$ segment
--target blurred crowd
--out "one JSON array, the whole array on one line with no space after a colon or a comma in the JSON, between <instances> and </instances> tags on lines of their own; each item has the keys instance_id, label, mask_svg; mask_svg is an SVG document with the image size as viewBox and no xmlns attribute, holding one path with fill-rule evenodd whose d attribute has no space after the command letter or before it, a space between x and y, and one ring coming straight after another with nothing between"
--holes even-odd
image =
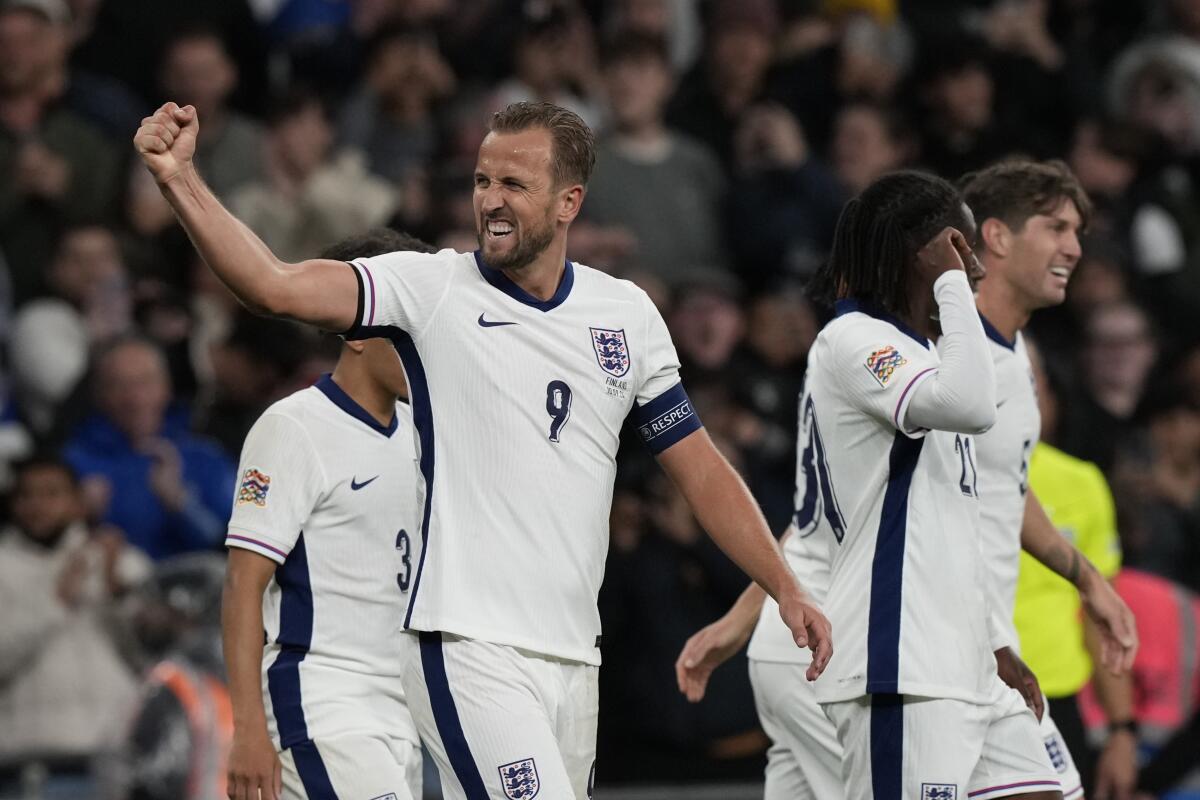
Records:
<instances>
[{"instance_id":1,"label":"blurred crowd","mask_svg":"<svg viewBox=\"0 0 1200 800\"><path fill-rule=\"evenodd\" d=\"M805 299L803 284L827 253L841 204L885 171L919 166L953 179L1009 155L1064 159L1097 206L1064 307L1037 314L1031 331L1043 351L1058 410L1048 441L1103 468L1115 494L1124 563L1200 592L1200 0L122 0L0 0L0 487L10 498L0 557L0 788L28 778L21 766L36 758L71 769L111 745L155 669L131 657L123 599L192 552L218 552L231 502L234 464L245 433L264 407L332 368L337 343L289 324L250 317L202 265L129 144L140 119L168 99L199 110L198 167L220 198L283 259L305 259L339 238L384 223L457 251L476 248L471 175L490 112L516 100L550 100L576 110L598 133L597 170L570 238L570 258L636 281L651 294L672 329L690 394L714 438L747 479L776 532L791 517L797 399L808 349L825 317ZM605 783L760 775L764 743L743 667L719 671L707 702L690 707L675 690L671 664L686 636L724 611L746 580L703 534L672 486L633 443L625 448L612 515L612 548L602 600L606 662L600 734ZM45 724L25 726L33 708Z\"/></svg>"}]
</instances>

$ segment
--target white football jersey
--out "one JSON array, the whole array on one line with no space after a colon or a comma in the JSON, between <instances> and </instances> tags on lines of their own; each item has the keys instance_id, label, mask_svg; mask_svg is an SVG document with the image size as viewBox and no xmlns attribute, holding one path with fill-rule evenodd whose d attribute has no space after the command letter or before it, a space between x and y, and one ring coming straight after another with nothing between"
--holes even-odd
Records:
<instances>
[{"instance_id":1,"label":"white football jersey","mask_svg":"<svg viewBox=\"0 0 1200 800\"><path fill-rule=\"evenodd\" d=\"M381 735L418 741L399 682L400 640L406 595L414 578L419 553L417 477L408 406L399 402L391 426L381 425L326 375L317 384L276 402L256 421L244 444L226 546L248 549L280 563L262 601L267 640L263 662L263 690L269 728L277 746L284 749L304 741L351 734Z\"/></svg>"},{"instance_id":2,"label":"white football jersey","mask_svg":"<svg viewBox=\"0 0 1200 800\"><path fill-rule=\"evenodd\" d=\"M978 531L978 484L971 436L946 431L901 430L914 387L937 371L940 358L930 342L897 319L845 299L837 304L837 317L819 333L810 354L801 412L802 479L797 523L801 534L811 525L830 549L830 578L824 608L833 626L836 651L816 686L820 702L846 701L870 693L899 693L987 703L995 674Z\"/></svg>"},{"instance_id":3,"label":"white football jersey","mask_svg":"<svg viewBox=\"0 0 1200 800\"><path fill-rule=\"evenodd\" d=\"M1040 436L1041 422L1034 377L1023 337L1018 331L1015 341L1009 341L984 318L983 322L995 368L997 407L996 422L990 430L977 437L977 460L981 479L980 510L983 554L988 572L992 608L1004 638L1016 651L1019 642L1014 623L1015 595L1019 570L1020 541L1028 484L1028 467L1030 455Z\"/></svg>"},{"instance_id":4,"label":"white football jersey","mask_svg":"<svg viewBox=\"0 0 1200 800\"><path fill-rule=\"evenodd\" d=\"M533 297L477 256L445 250L435 254L399 252L353 262L360 285L359 320L348 336L390 336L400 352L409 381L420 456L423 546L404 623L418 631L440 631L590 664L600 664L600 621L596 605L608 544L608 528L619 435L630 411L641 437L656 455L700 427L678 377L678 358L662 318L646 294L632 284L568 261L557 294L544 302Z\"/></svg>"}]
</instances>

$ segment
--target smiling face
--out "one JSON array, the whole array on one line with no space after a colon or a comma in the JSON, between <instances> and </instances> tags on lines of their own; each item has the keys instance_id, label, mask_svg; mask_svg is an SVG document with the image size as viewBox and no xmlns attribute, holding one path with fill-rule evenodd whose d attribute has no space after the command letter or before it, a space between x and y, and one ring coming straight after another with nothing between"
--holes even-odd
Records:
<instances>
[{"instance_id":1,"label":"smiling face","mask_svg":"<svg viewBox=\"0 0 1200 800\"><path fill-rule=\"evenodd\" d=\"M1065 300L1067 284L1081 256L1081 248L1078 236L1082 221L1079 211L1071 200L1064 198L1052 212L1032 215L1019 230L1010 232L1010 249L1003 268L1005 278L1023 299L1030 311L1060 304Z\"/></svg>"},{"instance_id":2,"label":"smiling face","mask_svg":"<svg viewBox=\"0 0 1200 800\"><path fill-rule=\"evenodd\" d=\"M560 219L564 192L570 190L556 186L553 171L553 141L550 132L540 127L511 133L490 132L480 147L475 173L473 201L478 239L484 260L495 269L519 270L531 264L554 240Z\"/></svg>"}]
</instances>

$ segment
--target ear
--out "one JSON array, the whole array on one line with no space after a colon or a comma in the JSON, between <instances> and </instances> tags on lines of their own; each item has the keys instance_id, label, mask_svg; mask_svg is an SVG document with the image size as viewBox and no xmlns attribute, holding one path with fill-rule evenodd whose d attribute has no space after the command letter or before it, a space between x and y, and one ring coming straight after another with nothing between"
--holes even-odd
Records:
<instances>
[{"instance_id":1,"label":"ear","mask_svg":"<svg viewBox=\"0 0 1200 800\"><path fill-rule=\"evenodd\" d=\"M583 185L577 184L560 191L559 207L557 218L560 223L569 225L579 214L586 191Z\"/></svg>"},{"instance_id":2,"label":"ear","mask_svg":"<svg viewBox=\"0 0 1200 800\"><path fill-rule=\"evenodd\" d=\"M364 351L366 346L366 340L345 340L343 343L343 348L351 351L357 355L361 355Z\"/></svg>"},{"instance_id":3,"label":"ear","mask_svg":"<svg viewBox=\"0 0 1200 800\"><path fill-rule=\"evenodd\" d=\"M1012 247L1012 233L1009 227L1002 221L994 217L990 217L982 223L979 234L985 252L998 257L1007 257Z\"/></svg>"}]
</instances>

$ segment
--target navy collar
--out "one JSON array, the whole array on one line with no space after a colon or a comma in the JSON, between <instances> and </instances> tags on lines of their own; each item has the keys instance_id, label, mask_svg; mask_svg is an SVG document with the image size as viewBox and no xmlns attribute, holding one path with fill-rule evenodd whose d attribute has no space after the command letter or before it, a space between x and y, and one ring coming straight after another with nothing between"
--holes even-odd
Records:
<instances>
[{"instance_id":1,"label":"navy collar","mask_svg":"<svg viewBox=\"0 0 1200 800\"><path fill-rule=\"evenodd\" d=\"M491 267L484 262L480 250L475 250L474 257L480 274L491 285L521 303L544 312L550 311L563 303L567 298L573 286L574 276L573 263L569 260L565 260L565 270L556 292L550 299L542 301L525 291L501 271Z\"/></svg>"},{"instance_id":2,"label":"navy collar","mask_svg":"<svg viewBox=\"0 0 1200 800\"><path fill-rule=\"evenodd\" d=\"M327 373L320 378L314 385L343 411L389 439L398 427L398 416L393 412L392 419L388 426L383 425L352 398L333 380L331 374Z\"/></svg>"},{"instance_id":3,"label":"navy collar","mask_svg":"<svg viewBox=\"0 0 1200 800\"><path fill-rule=\"evenodd\" d=\"M872 305L854 298L846 298L835 301L835 316L840 316L854 312L860 312L890 324L928 349L932 347L931 342L924 336L896 317Z\"/></svg>"},{"instance_id":4,"label":"navy collar","mask_svg":"<svg viewBox=\"0 0 1200 800\"><path fill-rule=\"evenodd\" d=\"M1011 341L1006 338L981 312L979 315L986 335L989 339L1011 351L1015 351L1015 340Z\"/></svg>"}]
</instances>

